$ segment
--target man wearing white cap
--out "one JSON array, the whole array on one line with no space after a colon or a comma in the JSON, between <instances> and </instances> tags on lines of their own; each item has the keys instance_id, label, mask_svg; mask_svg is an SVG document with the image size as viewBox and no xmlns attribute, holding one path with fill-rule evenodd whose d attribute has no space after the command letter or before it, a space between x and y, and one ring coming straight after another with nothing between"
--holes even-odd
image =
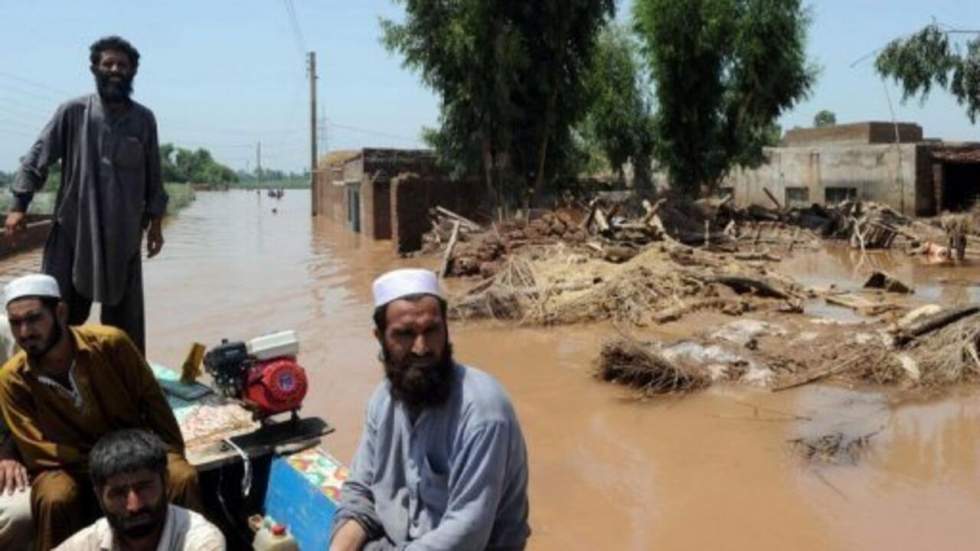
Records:
<instances>
[{"instance_id":1,"label":"man wearing white cap","mask_svg":"<svg viewBox=\"0 0 980 551\"><path fill-rule=\"evenodd\" d=\"M33 274L10 281L5 290L5 308L12 332L21 350L0 369L0 409L30 479L35 549L49 550L92 521L99 510L87 478L88 452L105 433L126 428L146 429L158 435L168 446L168 496L178 503L198 510L202 508L196 473L183 456L183 440L174 415L142 354L123 331L109 326L67 326L67 305L61 300L58 282L49 275Z\"/></svg>"},{"instance_id":2,"label":"man wearing white cap","mask_svg":"<svg viewBox=\"0 0 980 551\"><path fill-rule=\"evenodd\" d=\"M331 549L336 551L365 549L446 550L524 549L529 534L527 486L528 478L526 449L518 420L507 393L493 377L477 369L454 362L446 319L447 306L433 271L404 269L384 274L373 283L375 334L379 341L386 379L374 392L368 404L363 434L351 468L351 475L342 488L340 506L336 514Z\"/></svg>"}]
</instances>

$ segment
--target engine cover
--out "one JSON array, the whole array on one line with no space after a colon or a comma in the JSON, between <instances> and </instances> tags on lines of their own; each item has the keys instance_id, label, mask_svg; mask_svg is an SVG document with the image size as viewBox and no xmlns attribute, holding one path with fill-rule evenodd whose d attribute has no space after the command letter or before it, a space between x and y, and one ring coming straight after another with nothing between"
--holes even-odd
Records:
<instances>
[{"instance_id":1,"label":"engine cover","mask_svg":"<svg viewBox=\"0 0 980 551\"><path fill-rule=\"evenodd\" d=\"M306 394L308 386L305 370L296 362L295 358L288 356L283 356L254 363L249 369L246 384L243 394L243 398L254 404L264 414L272 414L299 409Z\"/></svg>"}]
</instances>

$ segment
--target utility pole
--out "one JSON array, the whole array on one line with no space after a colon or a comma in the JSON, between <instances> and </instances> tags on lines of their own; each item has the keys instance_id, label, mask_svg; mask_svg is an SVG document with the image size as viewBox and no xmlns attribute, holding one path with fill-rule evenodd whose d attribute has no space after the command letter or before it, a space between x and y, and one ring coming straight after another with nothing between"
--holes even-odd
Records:
<instances>
[{"instance_id":1,"label":"utility pole","mask_svg":"<svg viewBox=\"0 0 980 551\"><path fill-rule=\"evenodd\" d=\"M318 212L316 181L317 163L317 128L316 105L316 61L315 52L312 51L308 53L308 72L310 88L310 143L311 157L310 166L311 188L311 215L316 216Z\"/></svg>"},{"instance_id":2,"label":"utility pole","mask_svg":"<svg viewBox=\"0 0 980 551\"><path fill-rule=\"evenodd\" d=\"M261 187L262 177L261 152L261 142L257 142L256 151L256 173L257 187Z\"/></svg>"}]
</instances>

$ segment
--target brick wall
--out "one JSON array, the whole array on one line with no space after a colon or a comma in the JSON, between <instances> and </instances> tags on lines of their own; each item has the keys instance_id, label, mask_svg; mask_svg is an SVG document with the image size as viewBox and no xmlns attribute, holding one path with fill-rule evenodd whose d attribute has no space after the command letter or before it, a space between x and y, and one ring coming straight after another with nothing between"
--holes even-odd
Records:
<instances>
[{"instance_id":1,"label":"brick wall","mask_svg":"<svg viewBox=\"0 0 980 551\"><path fill-rule=\"evenodd\" d=\"M485 195L483 186L478 182L456 182L441 178L425 177L410 173L397 176L391 180L390 190L391 218L391 233L397 253L405 253L417 250L421 248L423 234L431 228L428 211L432 207L441 206L469 218L478 219L481 206L485 204Z\"/></svg>"}]
</instances>

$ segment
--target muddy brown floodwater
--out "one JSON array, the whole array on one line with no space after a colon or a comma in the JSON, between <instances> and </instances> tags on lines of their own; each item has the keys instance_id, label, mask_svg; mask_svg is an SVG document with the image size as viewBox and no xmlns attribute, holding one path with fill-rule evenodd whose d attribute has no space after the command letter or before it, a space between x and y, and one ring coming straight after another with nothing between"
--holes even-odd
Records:
<instances>
[{"instance_id":1,"label":"muddy brown floodwater","mask_svg":"<svg viewBox=\"0 0 980 551\"><path fill-rule=\"evenodd\" d=\"M607 326L528 329L481 323L453 325L451 332L459 359L495 374L512 394L528 442L531 465L532 549L720 549L731 550L976 549L980 538L980 409L975 390L963 390L939 401L892 408L882 394L815 385L784 393L720 387L689 397L635 402L624 389L591 379L592 363L604 338L614 332ZM241 191L198 194L198 200L165 227L166 245L160 257L145 263L149 357L161 363L178 366L192 341L213 345L223 337L240 339L283 328L295 328L301 336L301 361L311 373L312 387L304 412L323 416L338 428L324 445L345 462L350 460L357 442L367 397L382 377L370 323L370 282L380 271L417 262L393 257L390 244L367 241L324 219L311 219L307 192L288 191L281 201ZM787 448L789 438L835 431L862 433L879 431L857 465L819 466L804 464ZM955 271L927 268L907 273L931 300L976 301L975 269ZM818 283L847 281L851 268L845 250L794 260L787 268ZM35 265L37 253L0 262L0 276L10 277ZM714 321L695 317L687 325L667 328L675 336Z\"/></svg>"}]
</instances>

